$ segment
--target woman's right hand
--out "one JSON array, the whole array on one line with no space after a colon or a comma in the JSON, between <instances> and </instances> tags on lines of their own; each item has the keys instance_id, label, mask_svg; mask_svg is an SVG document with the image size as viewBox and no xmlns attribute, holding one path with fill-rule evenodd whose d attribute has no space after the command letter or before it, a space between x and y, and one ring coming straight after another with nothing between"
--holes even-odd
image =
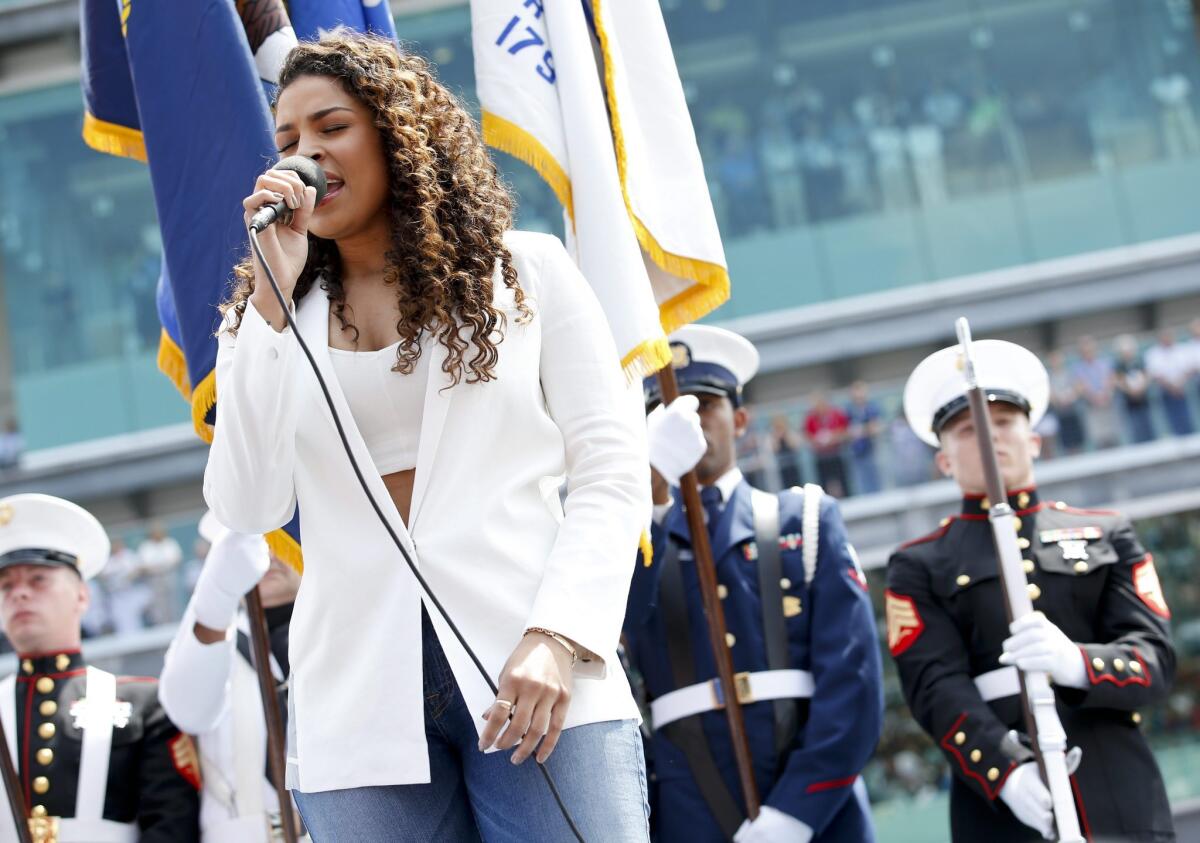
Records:
<instances>
[{"instance_id":1,"label":"woman's right hand","mask_svg":"<svg viewBox=\"0 0 1200 843\"><path fill-rule=\"evenodd\" d=\"M295 171L271 169L265 172L257 178L254 192L243 200L244 220L247 225L255 213L262 208L283 200L293 211L290 224L286 225L281 221L271 225L258 235L259 244L285 299L290 300L295 286L307 260L309 247L307 236L308 225L314 210L316 194L315 188L305 186L299 175ZM252 299L259 310L267 309L276 310L278 305L261 263L254 255L255 289Z\"/></svg>"}]
</instances>

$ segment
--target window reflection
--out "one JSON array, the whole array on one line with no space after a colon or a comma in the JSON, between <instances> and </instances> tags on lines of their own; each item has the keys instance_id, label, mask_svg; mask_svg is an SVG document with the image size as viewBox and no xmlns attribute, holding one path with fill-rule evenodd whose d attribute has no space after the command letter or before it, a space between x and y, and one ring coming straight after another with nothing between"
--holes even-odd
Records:
<instances>
[{"instance_id":1,"label":"window reflection","mask_svg":"<svg viewBox=\"0 0 1200 843\"><path fill-rule=\"evenodd\" d=\"M1190 4L1184 0L1013 0L1000 4L953 0L665 0L662 4L694 122L737 293L719 317L758 313L1189 232L1200 212L1200 69ZM144 166L91 152L79 138L80 98L76 87L60 87L0 98L0 138L13 165L0 190L0 240L18 394L39 395L37 378L104 361L125 361L87 379L124 377L126 413L101 425L108 433L177 419L169 390L144 395L135 371L151 370L159 333L152 295L160 260L152 198ZM430 58L445 82L475 108L469 10L462 6L398 18L397 29L409 48ZM562 213L549 189L525 165L498 153L499 166L519 198L519 226L562 233ZM20 410L34 448L73 440L66 427L37 439L39 424Z\"/></svg>"}]
</instances>

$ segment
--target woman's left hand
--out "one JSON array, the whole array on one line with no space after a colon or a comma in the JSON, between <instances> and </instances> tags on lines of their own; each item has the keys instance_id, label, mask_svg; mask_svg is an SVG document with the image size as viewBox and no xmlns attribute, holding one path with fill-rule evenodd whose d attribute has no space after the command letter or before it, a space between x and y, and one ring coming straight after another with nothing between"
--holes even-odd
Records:
<instances>
[{"instance_id":1,"label":"woman's left hand","mask_svg":"<svg viewBox=\"0 0 1200 843\"><path fill-rule=\"evenodd\" d=\"M498 749L518 748L510 755L513 764L520 764L538 748L536 760L543 764L554 750L564 725L570 701L572 685L572 656L561 644L543 633L530 632L523 637L501 672L497 700L512 702L511 712L500 702L495 703L482 715L487 722L480 738L479 747L482 752L494 744Z\"/></svg>"}]
</instances>

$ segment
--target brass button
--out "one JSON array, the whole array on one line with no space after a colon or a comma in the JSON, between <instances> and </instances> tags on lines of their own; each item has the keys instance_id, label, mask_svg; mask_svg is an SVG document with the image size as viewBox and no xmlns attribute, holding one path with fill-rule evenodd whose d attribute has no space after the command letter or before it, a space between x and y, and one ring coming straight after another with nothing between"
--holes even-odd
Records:
<instances>
[{"instance_id":1,"label":"brass button","mask_svg":"<svg viewBox=\"0 0 1200 843\"><path fill-rule=\"evenodd\" d=\"M1025 559L1023 562L1023 567L1024 571L1028 574L1032 573L1036 570L1036 566L1033 560L1029 559Z\"/></svg>"},{"instance_id":2,"label":"brass button","mask_svg":"<svg viewBox=\"0 0 1200 843\"><path fill-rule=\"evenodd\" d=\"M964 732L960 731L955 734L954 739L955 744L960 746L964 744L966 740L966 736Z\"/></svg>"},{"instance_id":3,"label":"brass button","mask_svg":"<svg viewBox=\"0 0 1200 843\"><path fill-rule=\"evenodd\" d=\"M1131 715L1132 722L1136 725L1142 723L1142 715L1138 712L1133 712Z\"/></svg>"},{"instance_id":4,"label":"brass button","mask_svg":"<svg viewBox=\"0 0 1200 843\"><path fill-rule=\"evenodd\" d=\"M50 694L54 689L55 685L54 680L47 676L43 676L37 680L35 688L40 694Z\"/></svg>"},{"instance_id":5,"label":"brass button","mask_svg":"<svg viewBox=\"0 0 1200 843\"><path fill-rule=\"evenodd\" d=\"M58 707L56 701L52 700L44 700L39 705L39 713L43 716L47 717L52 716L56 713Z\"/></svg>"},{"instance_id":6,"label":"brass button","mask_svg":"<svg viewBox=\"0 0 1200 843\"><path fill-rule=\"evenodd\" d=\"M969 584L971 580L970 576L965 574L960 574L956 579L957 586L964 587Z\"/></svg>"},{"instance_id":7,"label":"brass button","mask_svg":"<svg viewBox=\"0 0 1200 843\"><path fill-rule=\"evenodd\" d=\"M790 579L786 577L780 579L780 585L782 589L789 589L792 587L792 583Z\"/></svg>"},{"instance_id":8,"label":"brass button","mask_svg":"<svg viewBox=\"0 0 1200 843\"><path fill-rule=\"evenodd\" d=\"M735 636L731 633L726 633L725 639L726 641L727 647L731 648L735 646L736 640Z\"/></svg>"},{"instance_id":9,"label":"brass button","mask_svg":"<svg viewBox=\"0 0 1200 843\"><path fill-rule=\"evenodd\" d=\"M728 591L727 587L723 584L718 584L717 589L717 594L720 599L726 599L728 595Z\"/></svg>"},{"instance_id":10,"label":"brass button","mask_svg":"<svg viewBox=\"0 0 1200 843\"><path fill-rule=\"evenodd\" d=\"M1114 670L1119 671L1123 671L1125 668L1125 663L1122 659L1118 658L1114 658L1112 663Z\"/></svg>"},{"instance_id":11,"label":"brass button","mask_svg":"<svg viewBox=\"0 0 1200 843\"><path fill-rule=\"evenodd\" d=\"M1142 664L1138 661L1134 661L1129 664L1130 670L1135 673L1142 673Z\"/></svg>"},{"instance_id":12,"label":"brass button","mask_svg":"<svg viewBox=\"0 0 1200 843\"><path fill-rule=\"evenodd\" d=\"M944 527L950 524L953 518L947 516L947 517L942 518L939 524L940 527Z\"/></svg>"},{"instance_id":13,"label":"brass button","mask_svg":"<svg viewBox=\"0 0 1200 843\"><path fill-rule=\"evenodd\" d=\"M1054 508L1058 510L1064 510L1068 508L1068 506L1064 501L1058 501L1054 503Z\"/></svg>"},{"instance_id":14,"label":"brass button","mask_svg":"<svg viewBox=\"0 0 1200 843\"><path fill-rule=\"evenodd\" d=\"M38 728L38 735L44 739L50 739L55 735L56 731L55 723L50 722L43 722Z\"/></svg>"},{"instance_id":15,"label":"brass button","mask_svg":"<svg viewBox=\"0 0 1200 843\"><path fill-rule=\"evenodd\" d=\"M790 594L783 597L783 611L785 618L790 618L799 615L802 611L801 599Z\"/></svg>"},{"instance_id":16,"label":"brass button","mask_svg":"<svg viewBox=\"0 0 1200 843\"><path fill-rule=\"evenodd\" d=\"M31 812L31 816L36 818L47 817L47 810L44 805L38 805L32 806Z\"/></svg>"},{"instance_id":17,"label":"brass button","mask_svg":"<svg viewBox=\"0 0 1200 843\"><path fill-rule=\"evenodd\" d=\"M32 661L28 659L24 659L21 664L22 671L26 674L32 674L33 670L33 666Z\"/></svg>"},{"instance_id":18,"label":"brass button","mask_svg":"<svg viewBox=\"0 0 1200 843\"><path fill-rule=\"evenodd\" d=\"M970 758L973 763L977 763L981 760L982 756L982 752L978 749L973 749L970 754Z\"/></svg>"},{"instance_id":19,"label":"brass button","mask_svg":"<svg viewBox=\"0 0 1200 843\"><path fill-rule=\"evenodd\" d=\"M988 770L987 775L987 780L994 782L999 778L1000 772L997 768L993 767Z\"/></svg>"},{"instance_id":20,"label":"brass button","mask_svg":"<svg viewBox=\"0 0 1200 843\"><path fill-rule=\"evenodd\" d=\"M1079 574L1086 573L1089 569L1089 564L1084 561L1077 561L1073 567L1075 572Z\"/></svg>"},{"instance_id":21,"label":"brass button","mask_svg":"<svg viewBox=\"0 0 1200 843\"><path fill-rule=\"evenodd\" d=\"M54 756L53 751L49 748L40 748L37 752L35 757L38 763L43 766L47 766L52 763Z\"/></svg>"},{"instance_id":22,"label":"brass button","mask_svg":"<svg viewBox=\"0 0 1200 843\"><path fill-rule=\"evenodd\" d=\"M50 783L47 777L44 776L34 777L32 784L33 791L38 794L45 794L50 789Z\"/></svg>"},{"instance_id":23,"label":"brass button","mask_svg":"<svg viewBox=\"0 0 1200 843\"><path fill-rule=\"evenodd\" d=\"M981 509L985 511L989 511L991 506L990 500L985 496L980 502Z\"/></svg>"},{"instance_id":24,"label":"brass button","mask_svg":"<svg viewBox=\"0 0 1200 843\"><path fill-rule=\"evenodd\" d=\"M1042 592L1039 586L1035 583L1029 583L1027 588L1030 599L1034 601L1040 598Z\"/></svg>"},{"instance_id":25,"label":"brass button","mask_svg":"<svg viewBox=\"0 0 1200 843\"><path fill-rule=\"evenodd\" d=\"M56 658L56 667L58 671L64 671L70 666L70 657L65 654L59 654Z\"/></svg>"},{"instance_id":26,"label":"brass button","mask_svg":"<svg viewBox=\"0 0 1200 843\"><path fill-rule=\"evenodd\" d=\"M1019 537L1017 542L1020 549L1024 550L1030 548L1030 540L1025 537Z\"/></svg>"},{"instance_id":27,"label":"brass button","mask_svg":"<svg viewBox=\"0 0 1200 843\"><path fill-rule=\"evenodd\" d=\"M1013 526L1015 531L1018 532L1022 529L1023 524L1022 519L1018 516L1014 516L1013 521Z\"/></svg>"},{"instance_id":28,"label":"brass button","mask_svg":"<svg viewBox=\"0 0 1200 843\"><path fill-rule=\"evenodd\" d=\"M1095 670L1100 671L1104 670L1105 666L1104 660L1096 656L1092 661L1092 665Z\"/></svg>"},{"instance_id":29,"label":"brass button","mask_svg":"<svg viewBox=\"0 0 1200 843\"><path fill-rule=\"evenodd\" d=\"M1027 507L1030 501L1030 495L1026 492L1023 491L1018 494L1017 500L1018 508L1023 509Z\"/></svg>"}]
</instances>

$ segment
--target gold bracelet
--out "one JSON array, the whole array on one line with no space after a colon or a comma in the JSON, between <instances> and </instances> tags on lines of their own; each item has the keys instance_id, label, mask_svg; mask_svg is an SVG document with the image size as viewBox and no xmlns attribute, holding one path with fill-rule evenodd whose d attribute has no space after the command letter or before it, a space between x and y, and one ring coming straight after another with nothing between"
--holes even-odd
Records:
<instances>
[{"instance_id":1,"label":"gold bracelet","mask_svg":"<svg viewBox=\"0 0 1200 843\"><path fill-rule=\"evenodd\" d=\"M538 627L530 627L525 630L523 636L532 633L539 633L548 636L567 650L571 657L571 668L579 661L577 649L572 645L570 641L560 634L544 628Z\"/></svg>"}]
</instances>

